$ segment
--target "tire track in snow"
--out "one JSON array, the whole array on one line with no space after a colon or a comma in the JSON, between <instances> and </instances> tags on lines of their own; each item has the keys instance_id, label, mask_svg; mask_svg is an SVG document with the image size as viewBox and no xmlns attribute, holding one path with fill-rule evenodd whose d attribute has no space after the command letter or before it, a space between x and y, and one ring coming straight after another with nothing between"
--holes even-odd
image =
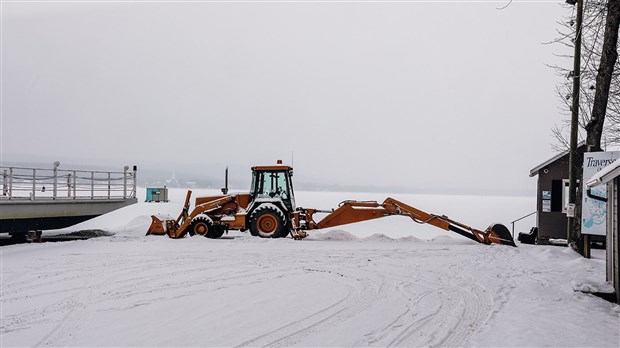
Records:
<instances>
[{"instance_id":1,"label":"tire track in snow","mask_svg":"<svg viewBox=\"0 0 620 348\"><path fill-rule=\"evenodd\" d=\"M387 296L392 291L394 286L392 283L381 280L381 284L379 288L371 287L367 285L361 289L362 295L353 304L341 310L334 315L314 323L296 331L286 336L268 344L268 346L285 347L295 345L299 343L305 338L311 335L316 334L327 328L330 328L336 324L353 318L357 315L373 306L376 303Z\"/></svg>"},{"instance_id":2,"label":"tire track in snow","mask_svg":"<svg viewBox=\"0 0 620 348\"><path fill-rule=\"evenodd\" d=\"M474 279L468 276L465 267L459 264L452 264L447 267L448 274L439 274L435 271L422 268L419 263L415 265L406 265L409 269L409 277L402 269L402 265L396 264L391 266L395 271L386 273L398 283L396 290L403 298L407 299L404 311L383 327L366 334L366 341L355 343L357 345L367 344L389 346L462 346L468 337L478 331L480 327L489 319L493 306L493 298L489 291Z\"/></svg>"},{"instance_id":3,"label":"tire track in snow","mask_svg":"<svg viewBox=\"0 0 620 348\"><path fill-rule=\"evenodd\" d=\"M33 342L43 346L76 345L75 337L85 330L94 330L92 315L98 312L122 312L138 306L145 306L201 293L207 295L220 291L237 291L258 283L259 289L276 279L297 276L307 279L301 272L314 272L328 282L337 282L341 289L339 298L325 298L322 308L304 307L308 312L286 322L279 321L276 329L268 323L260 323L254 337L240 333L241 346L280 346L309 345L325 338L332 339L336 345L421 346L441 345L446 346L463 345L490 317L495 304L489 291L469 275L468 268L490 267L484 263L489 260L504 260L498 255L471 259L467 264L456 264L449 258L455 251L448 248L431 248L427 249L391 249L387 251L354 248L338 250L297 249L291 261L290 251L284 249L261 252L242 250L232 253L220 250L213 253L195 249L188 253L158 252L146 253L142 252L69 255L40 270L32 269L33 274L17 278L10 286L9 298L13 309L30 300L27 296L50 296L54 301L43 301L44 307L26 311L16 310L9 323L3 317L2 332L25 330L44 321L47 333ZM221 345L223 341L211 340L205 333L199 332L192 345ZM353 336L340 338L332 334L341 328L348 328ZM506 273L506 284L516 281L515 271ZM86 272L78 264L86 259L90 268ZM69 283L67 295L63 295L61 284ZM504 261L493 266L508 267L508 261ZM499 253L497 248L483 251ZM83 282L76 274L87 278ZM385 310L386 315L375 316ZM373 318L373 322L359 320ZM214 263L218 268L209 268Z\"/></svg>"},{"instance_id":4,"label":"tire track in snow","mask_svg":"<svg viewBox=\"0 0 620 348\"><path fill-rule=\"evenodd\" d=\"M389 294L393 288L393 283L382 280L377 282L375 278L368 278L366 274L354 274L353 270L340 269L338 273L347 281L346 286L350 289L345 297L332 304L309 315L281 326L271 331L237 345L237 347L250 346L277 347L286 347L298 344L305 338L321 331L334 325L352 318Z\"/></svg>"},{"instance_id":5,"label":"tire track in snow","mask_svg":"<svg viewBox=\"0 0 620 348\"><path fill-rule=\"evenodd\" d=\"M243 267L226 268L216 275L205 276L204 267L188 265L186 261L172 271L168 268L162 266L171 260L162 262L162 258L132 260L132 256L124 260L106 261L107 255L99 256L102 262L92 262L98 266L90 268L86 274L81 270L76 270L82 277L75 275L76 269L69 266L59 271L59 267L52 266L53 272L30 273L30 277L13 286L9 293L11 302L27 301L32 297L40 297L66 294L46 306L3 317L0 332L5 333L26 329L35 324L54 323L53 327L33 346L48 346L69 345L81 328L87 325L94 312L93 305L104 304L103 311L124 310L115 305L120 299L137 298L137 302L132 302L127 306L147 305L153 302L179 298L189 294L193 294L196 288L205 287L214 291L225 289L230 286L243 286L251 283L264 282L275 277L283 277L298 269L293 266L281 266L277 271L267 268L256 268L253 262L244 263ZM75 265L79 263L79 256L76 260L69 259L65 262ZM75 284L66 289L58 286L63 284ZM75 285L76 279L86 280Z\"/></svg>"},{"instance_id":6,"label":"tire track in snow","mask_svg":"<svg viewBox=\"0 0 620 348\"><path fill-rule=\"evenodd\" d=\"M352 278L355 282L346 284L356 290L347 298L298 320L288 323L257 337L239 344L238 346L291 346L302 344L306 337L320 335L322 330L330 328L352 318L371 307L394 291L407 300L405 309L382 328L366 334L366 344L382 344L389 346L461 345L486 322L493 307L493 298L486 289L472 278L464 275L465 271L463 265L451 265L448 269L448 276L442 273L438 276L435 271L424 270L415 265L409 269L411 275L407 278L398 264L391 266L396 272L388 272L384 266L380 271L362 269L354 263L350 264L345 263L338 268L338 272L349 275L355 274ZM358 341L357 345L364 343Z\"/></svg>"},{"instance_id":7,"label":"tire track in snow","mask_svg":"<svg viewBox=\"0 0 620 348\"><path fill-rule=\"evenodd\" d=\"M329 264L329 268L323 269L305 269L311 272L320 272L329 276L340 275L333 280L349 288L348 295L334 303L304 317L285 324L260 336L245 341L236 346L291 346L301 343L305 339L314 335L319 335L323 330L333 327L358 315L388 296L393 291L395 284L390 280L386 280L386 276L368 270L365 261L371 261L364 255L356 255L346 251L332 251L326 255L319 255L312 253L302 256L308 264Z\"/></svg>"}]
</instances>

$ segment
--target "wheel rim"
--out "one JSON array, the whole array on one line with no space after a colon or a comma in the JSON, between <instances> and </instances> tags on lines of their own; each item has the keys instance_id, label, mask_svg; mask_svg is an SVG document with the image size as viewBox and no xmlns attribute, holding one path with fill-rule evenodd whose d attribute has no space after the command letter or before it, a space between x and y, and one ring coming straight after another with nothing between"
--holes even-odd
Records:
<instances>
[{"instance_id":1,"label":"wheel rim","mask_svg":"<svg viewBox=\"0 0 620 348\"><path fill-rule=\"evenodd\" d=\"M277 220L274 216L270 215L266 214L268 215L264 215L260 216L257 222L257 227L259 231L260 232L264 234L272 234L277 230L278 224Z\"/></svg>"},{"instance_id":2,"label":"wheel rim","mask_svg":"<svg viewBox=\"0 0 620 348\"><path fill-rule=\"evenodd\" d=\"M200 222L195 225L194 230L195 233L200 235L204 235L207 233L208 229L208 225L204 222Z\"/></svg>"}]
</instances>

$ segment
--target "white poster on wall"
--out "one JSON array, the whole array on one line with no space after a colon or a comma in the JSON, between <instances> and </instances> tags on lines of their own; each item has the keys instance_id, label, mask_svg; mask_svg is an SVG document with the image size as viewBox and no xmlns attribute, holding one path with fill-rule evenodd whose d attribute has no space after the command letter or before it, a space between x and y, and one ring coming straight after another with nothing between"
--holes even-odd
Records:
<instances>
[{"instance_id":1,"label":"white poster on wall","mask_svg":"<svg viewBox=\"0 0 620 348\"><path fill-rule=\"evenodd\" d=\"M589 197L587 193L588 187L584 184L588 181L599 171L608 165L620 158L620 151L613 151L609 152L600 152L584 153L582 190L583 194L582 202L581 233L593 235L606 235L606 224L607 206L606 202L595 198ZM591 196L606 198L606 185L602 185L591 189Z\"/></svg>"}]
</instances>

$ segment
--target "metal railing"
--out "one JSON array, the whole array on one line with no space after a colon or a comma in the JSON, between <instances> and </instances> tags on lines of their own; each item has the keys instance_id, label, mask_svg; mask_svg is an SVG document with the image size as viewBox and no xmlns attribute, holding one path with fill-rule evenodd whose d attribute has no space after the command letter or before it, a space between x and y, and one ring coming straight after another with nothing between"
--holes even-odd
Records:
<instances>
[{"instance_id":1,"label":"metal railing","mask_svg":"<svg viewBox=\"0 0 620 348\"><path fill-rule=\"evenodd\" d=\"M515 223L528 217L537 213L537 211L533 211L535 212L530 213L515 220L511 222L512 228L512 236L514 239L514 229Z\"/></svg>"},{"instance_id":2,"label":"metal railing","mask_svg":"<svg viewBox=\"0 0 620 348\"><path fill-rule=\"evenodd\" d=\"M136 197L137 177L137 167L133 166L131 171L129 166L125 166L123 172L105 171L67 170L59 169L60 162L54 162L53 169L0 166L0 172L2 176L2 191L1 200L22 200L27 199L31 200L84 199L124 199Z\"/></svg>"}]
</instances>

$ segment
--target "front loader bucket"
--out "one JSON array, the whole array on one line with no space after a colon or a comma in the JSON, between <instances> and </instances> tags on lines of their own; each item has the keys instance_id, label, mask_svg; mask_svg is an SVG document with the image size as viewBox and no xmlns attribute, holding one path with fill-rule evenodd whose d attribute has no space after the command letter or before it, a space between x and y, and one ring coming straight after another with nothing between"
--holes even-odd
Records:
<instances>
[{"instance_id":1,"label":"front loader bucket","mask_svg":"<svg viewBox=\"0 0 620 348\"><path fill-rule=\"evenodd\" d=\"M152 222L147 231L146 235L166 235L172 230L176 230L176 223L175 219L170 216L164 215L151 215Z\"/></svg>"},{"instance_id":2,"label":"front loader bucket","mask_svg":"<svg viewBox=\"0 0 620 348\"><path fill-rule=\"evenodd\" d=\"M491 243L495 243L500 244L516 247L514 240L510 232L507 227L502 224L498 223L494 223L489 226L486 231L488 241Z\"/></svg>"},{"instance_id":3,"label":"front loader bucket","mask_svg":"<svg viewBox=\"0 0 620 348\"><path fill-rule=\"evenodd\" d=\"M166 214L151 215L152 222L146 234L147 236L151 234L158 235L167 235L171 238L181 238L185 236L185 233L177 233L180 227L184 224L185 220L188 216L189 203L192 192L191 190L188 190L185 201L183 209L181 213L177 219L175 219L171 216ZM178 223L181 222L181 225Z\"/></svg>"}]
</instances>

